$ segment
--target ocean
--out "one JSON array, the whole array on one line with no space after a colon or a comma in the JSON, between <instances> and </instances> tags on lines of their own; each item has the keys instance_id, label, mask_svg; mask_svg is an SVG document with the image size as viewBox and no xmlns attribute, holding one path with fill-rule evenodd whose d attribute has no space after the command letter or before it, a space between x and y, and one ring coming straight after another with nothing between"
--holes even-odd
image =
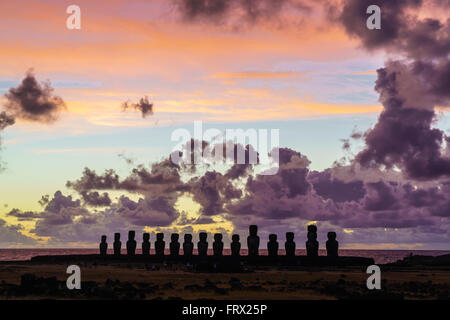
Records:
<instances>
[{"instance_id":1,"label":"ocean","mask_svg":"<svg viewBox=\"0 0 450 320\"><path fill-rule=\"evenodd\" d=\"M338 251L340 256L352 256L373 258L377 264L383 264L397 261L405 257L410 254L435 256L447 254L450 254L450 250L368 250L346 249L342 249ZM47 255L69 255L90 254L94 254L98 253L98 249L87 249L83 248L77 249L43 249L0 249L0 261L11 261L30 260L32 256ZM295 251L297 255L306 255L306 249L299 249ZM262 255L267 255L267 250L261 248L260 253ZM230 255L230 250L228 249L224 249L224 255ZM326 250L319 250L319 255L326 255ZM247 252L246 249L242 249L241 254L246 256ZM284 250L279 250L280 255L284 255ZM209 250L208 254L212 255L212 250ZM141 250L137 250L137 254L139 254ZM122 252L126 255L126 250ZM154 254L153 249L150 253ZM168 250L165 251L168 255Z\"/></svg>"}]
</instances>

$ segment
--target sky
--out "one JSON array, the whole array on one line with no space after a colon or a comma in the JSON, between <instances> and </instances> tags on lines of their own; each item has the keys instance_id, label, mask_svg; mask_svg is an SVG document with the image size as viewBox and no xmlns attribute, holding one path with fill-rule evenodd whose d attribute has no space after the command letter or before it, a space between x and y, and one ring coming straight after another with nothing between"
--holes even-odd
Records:
<instances>
[{"instance_id":1,"label":"sky","mask_svg":"<svg viewBox=\"0 0 450 320\"><path fill-rule=\"evenodd\" d=\"M323 249L328 231L336 231L342 248L397 249L450 249L450 119L448 112L450 93L450 47L449 2L445 0L259 0L248 0L58 1L17 1L0 3L0 247L94 247L104 233L110 241L115 233L135 229L139 240L142 232L149 232L154 242L156 232L194 233L194 242L199 231L222 232L226 243L233 233L247 234L249 224L257 224L264 243L269 233L277 233L280 241L292 230L300 246L306 239L306 224L318 224L320 245ZM194 130L194 121L202 121L205 128L279 130L280 168L275 176L258 175L257 166L236 164L189 167L175 166L168 157L176 144L170 137L176 129ZM376 3L381 9L381 30L368 30L366 7ZM66 8L75 3L81 10L81 29L68 29Z\"/></svg>"}]
</instances>

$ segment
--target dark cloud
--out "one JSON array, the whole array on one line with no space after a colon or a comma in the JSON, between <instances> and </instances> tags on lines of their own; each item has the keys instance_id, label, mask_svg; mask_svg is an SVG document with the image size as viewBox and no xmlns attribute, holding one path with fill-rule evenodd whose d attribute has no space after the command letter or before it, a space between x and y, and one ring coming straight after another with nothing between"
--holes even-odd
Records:
<instances>
[{"instance_id":1,"label":"dark cloud","mask_svg":"<svg viewBox=\"0 0 450 320\"><path fill-rule=\"evenodd\" d=\"M7 127L13 125L15 122L15 118L5 112L0 112L0 132ZM2 139L0 135L0 152L1 150ZM1 163L0 164L0 172L3 169Z\"/></svg>"},{"instance_id":2,"label":"dark cloud","mask_svg":"<svg viewBox=\"0 0 450 320\"><path fill-rule=\"evenodd\" d=\"M189 193L192 195L194 200L202 206L201 212L206 215L216 215L224 212L224 204L233 199L241 197L242 191L234 187L229 178L218 172L214 171L208 171L200 177L195 177L188 182L189 187Z\"/></svg>"},{"instance_id":3,"label":"dark cloud","mask_svg":"<svg viewBox=\"0 0 450 320\"><path fill-rule=\"evenodd\" d=\"M359 180L347 182L341 180L332 176L332 173L330 169L327 169L321 172L315 171L309 172L308 179L313 186L316 193L325 199L330 199L336 202L355 201L362 199L365 195L366 191L363 185L363 181Z\"/></svg>"},{"instance_id":4,"label":"dark cloud","mask_svg":"<svg viewBox=\"0 0 450 320\"><path fill-rule=\"evenodd\" d=\"M280 15L283 11L291 12L295 11L298 13L309 13L312 9L308 1L294 0L175 0L176 6L183 19L187 21L198 21L216 24L227 24L236 27L244 25L251 25L265 20L265 22L278 19Z\"/></svg>"},{"instance_id":5,"label":"dark cloud","mask_svg":"<svg viewBox=\"0 0 450 320\"><path fill-rule=\"evenodd\" d=\"M361 40L364 46L369 49L374 49L390 47L400 47L400 41L404 39L405 31L407 31L411 22L410 18L407 14L407 9L420 7L422 0L378 0L374 1L368 0L345 0L340 14L338 19L342 24L348 34ZM381 30L369 30L366 25L367 15L366 10L371 5L378 5L381 9Z\"/></svg>"},{"instance_id":6,"label":"dark cloud","mask_svg":"<svg viewBox=\"0 0 450 320\"><path fill-rule=\"evenodd\" d=\"M375 126L363 135L366 145L364 149L356 155L356 162L365 167L388 169L400 169L406 177L421 180L436 179L450 175L450 157L445 152L445 142L448 138L443 131L434 127L437 118L435 107L448 107L450 102L450 19L443 21L419 13L430 6L446 11L450 9L449 1L393 0L345 0L337 20L341 22L348 34L357 38L366 50L379 49L402 55L408 60L387 62L384 68L379 68L375 89L380 95L380 100L384 108ZM373 3L381 7L381 30L368 30L365 21L367 19L366 8Z\"/></svg>"},{"instance_id":7,"label":"dark cloud","mask_svg":"<svg viewBox=\"0 0 450 320\"><path fill-rule=\"evenodd\" d=\"M79 192L95 189L104 190L112 190L117 188L119 184L119 177L117 173L112 169L108 170L107 169L103 175L98 175L95 171L90 169L86 167L81 178L73 182L69 181L65 184L68 188L72 188Z\"/></svg>"},{"instance_id":8,"label":"dark cloud","mask_svg":"<svg viewBox=\"0 0 450 320\"><path fill-rule=\"evenodd\" d=\"M149 103L148 97L144 96L146 97L141 98L138 103L132 103L128 101L123 103L122 106L123 110L132 109L134 109L141 112L143 118L145 118L148 116L153 115L153 103Z\"/></svg>"},{"instance_id":9,"label":"dark cloud","mask_svg":"<svg viewBox=\"0 0 450 320\"><path fill-rule=\"evenodd\" d=\"M0 247L6 247L18 245L34 245L38 242L36 240L21 233L20 230L22 229L21 225L8 225L4 219L0 219Z\"/></svg>"},{"instance_id":10,"label":"dark cloud","mask_svg":"<svg viewBox=\"0 0 450 320\"><path fill-rule=\"evenodd\" d=\"M7 216L11 216L17 218L19 222L20 221L31 221L37 218L39 216L34 212L30 211L26 211L24 212L18 209L14 208L9 213L8 211Z\"/></svg>"},{"instance_id":11,"label":"dark cloud","mask_svg":"<svg viewBox=\"0 0 450 320\"><path fill-rule=\"evenodd\" d=\"M75 200L70 196L65 196L59 191L57 191L42 212L21 212L18 210L12 210L8 215L27 221L35 221L35 227L30 231L37 236L46 237L52 237L52 241L56 243L61 242L90 242L98 240L99 235L104 234L108 234L112 235L115 232L125 232L131 229L141 232L145 226L167 226L174 222L179 216L179 212L175 208L176 197L167 196L149 197L140 198L137 202L125 196L121 196L117 202L108 204L105 209L92 211L86 209L82 204L80 200Z\"/></svg>"},{"instance_id":12,"label":"dark cloud","mask_svg":"<svg viewBox=\"0 0 450 320\"><path fill-rule=\"evenodd\" d=\"M133 168L129 176L121 180L119 176L113 169L106 170L102 175L98 175L95 171L88 168L84 169L82 177L75 181L67 181L66 186L75 190L81 194L91 190L119 190L132 192L160 194L181 191L185 190L187 187L183 182L179 173L180 167L169 160L168 159L152 164L150 171L142 165Z\"/></svg>"},{"instance_id":13,"label":"dark cloud","mask_svg":"<svg viewBox=\"0 0 450 320\"><path fill-rule=\"evenodd\" d=\"M365 166L384 166L389 169L395 166L403 170L408 177L419 179L433 179L442 176L450 175L450 158L443 153L444 142L447 138L443 131L432 127L437 117L434 108L437 103L448 103L450 96L450 86L443 90L441 79L445 79L443 75L450 76L450 62L444 63L418 62L407 65L400 62L391 62L384 68L378 70L378 77L375 88L380 94L380 100L384 107L375 126L364 134L366 146L356 157L356 161Z\"/></svg>"},{"instance_id":14,"label":"dark cloud","mask_svg":"<svg viewBox=\"0 0 450 320\"><path fill-rule=\"evenodd\" d=\"M175 196L163 195L162 196L142 198L135 202L124 196L121 197L119 201L119 206L117 212L122 218L134 225L141 226L168 226L179 217L179 213L175 208L175 204L177 199Z\"/></svg>"},{"instance_id":15,"label":"dark cloud","mask_svg":"<svg viewBox=\"0 0 450 320\"><path fill-rule=\"evenodd\" d=\"M449 21L441 22L433 17L419 18L419 13L425 5L432 3L435 6L442 7L441 10L448 10L450 6L448 2L414 0L346 0L338 16L337 20L341 22L348 34L361 40L363 46L369 50L380 49L394 51L415 59L446 58L450 49L450 41L449 34L450 26ZM366 27L366 20L368 16L365 11L369 5L378 5L381 9L381 30L371 30Z\"/></svg>"},{"instance_id":16,"label":"dark cloud","mask_svg":"<svg viewBox=\"0 0 450 320\"><path fill-rule=\"evenodd\" d=\"M10 115L5 112L0 112L0 130L2 130L9 126L13 125L15 122L15 118L11 115Z\"/></svg>"},{"instance_id":17,"label":"dark cloud","mask_svg":"<svg viewBox=\"0 0 450 320\"><path fill-rule=\"evenodd\" d=\"M111 204L111 200L108 193L104 192L103 195L96 191L90 192L83 191L80 193L85 203L86 204L92 206L108 206Z\"/></svg>"},{"instance_id":18,"label":"dark cloud","mask_svg":"<svg viewBox=\"0 0 450 320\"><path fill-rule=\"evenodd\" d=\"M49 82L46 82L39 84L32 70L28 70L20 85L16 88L11 88L5 95L6 101L3 106L5 110L15 117L38 122L54 122L58 117L60 111L65 108L65 104L61 97L52 94L54 90L51 86Z\"/></svg>"}]
</instances>

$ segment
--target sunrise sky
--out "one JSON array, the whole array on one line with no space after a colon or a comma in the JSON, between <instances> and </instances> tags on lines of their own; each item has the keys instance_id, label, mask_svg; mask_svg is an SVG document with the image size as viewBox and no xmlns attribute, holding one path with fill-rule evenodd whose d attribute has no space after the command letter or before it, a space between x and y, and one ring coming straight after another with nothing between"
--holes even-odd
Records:
<instances>
[{"instance_id":1,"label":"sunrise sky","mask_svg":"<svg viewBox=\"0 0 450 320\"><path fill-rule=\"evenodd\" d=\"M218 1L157 0L147 1L92 0L86 1L18 1L0 2L0 108L15 118L15 123L1 130L0 215L0 247L70 247L93 246L104 233L111 240L113 232L135 229L138 234L143 231L156 232L217 232L246 234L246 226L251 223L259 224L261 237L276 231L282 240L286 231L295 231L300 248L306 239L306 223L318 222L320 247L324 245L327 231L335 230L343 248L410 249L449 249L450 239L450 160L449 117L445 107L449 107L448 60L450 50L445 1L415 1L421 4L411 4L407 1L378 1L382 11L382 30L364 30L367 15L359 10L367 1L314 1L310 0ZM65 183L80 181L86 166L100 177L108 169L114 169L122 181L133 173L133 168L154 168L153 174L178 174L159 164L168 157L175 143L169 138L176 127L192 130L195 119L220 130L232 128L280 129L280 145L290 155L284 165L295 182L286 181L283 173L269 181L253 177L250 184L243 175L232 181L223 173L212 178L202 171L196 179L183 172L174 189L166 190L173 180L156 189L140 181L139 189L128 189L124 186L102 187L79 183L77 188ZM49 80L53 94L65 102L51 121L29 116L19 106L11 107L10 89L19 87L28 74L41 83ZM382 125L381 112L391 112L382 83L378 68L397 73L397 93L403 100L402 110L421 110L419 136L425 140L433 131L435 149L419 147L421 142L412 138L416 116L399 116L406 127ZM67 8L71 3L81 7L81 30L66 29ZM137 103L145 95L153 105L153 113L144 117L139 110L121 108L124 102ZM111 202L105 205L89 203L81 194L95 191L108 193ZM420 80L433 76L424 94L415 90L413 78ZM413 33L430 38L420 40L425 49L420 52L407 41L417 41ZM204 187L206 180L218 193L213 201ZM393 147L379 148L382 132L393 134L384 141ZM257 193L268 193L276 201L264 204ZM421 171L407 160L423 157ZM230 187L243 192L237 196L223 195ZM427 71L420 75L413 63L422 63ZM373 135L365 138L364 133L375 127ZM355 22L350 23L348 13L353 11ZM296 163L305 157L310 165ZM49 194L49 199L40 204L41 197ZM398 31L401 41L391 38ZM375 39L366 32L379 32ZM427 46L435 46L439 49L427 51ZM439 170L429 168L439 162Z\"/></svg>"}]
</instances>

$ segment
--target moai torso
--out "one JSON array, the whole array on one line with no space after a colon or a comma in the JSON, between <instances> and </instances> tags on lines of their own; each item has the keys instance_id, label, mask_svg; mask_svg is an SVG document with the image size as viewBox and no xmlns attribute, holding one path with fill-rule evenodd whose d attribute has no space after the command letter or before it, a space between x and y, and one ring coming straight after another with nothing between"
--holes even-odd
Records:
<instances>
[{"instance_id":1,"label":"moai torso","mask_svg":"<svg viewBox=\"0 0 450 320\"><path fill-rule=\"evenodd\" d=\"M155 242L155 251L156 255L161 257L164 256L165 244L164 238L164 234L162 233L157 233L156 238L157 236L157 240Z\"/></svg>"},{"instance_id":2,"label":"moai torso","mask_svg":"<svg viewBox=\"0 0 450 320\"><path fill-rule=\"evenodd\" d=\"M214 256L222 256L223 252L223 249L222 234L215 234L214 237L215 242L214 240L213 246Z\"/></svg>"},{"instance_id":3,"label":"moai torso","mask_svg":"<svg viewBox=\"0 0 450 320\"><path fill-rule=\"evenodd\" d=\"M208 242L206 241L207 239L207 233L202 232L202 233L199 234L199 240L200 240L197 245L198 247L198 255L201 256L207 256Z\"/></svg>"},{"instance_id":4,"label":"moai torso","mask_svg":"<svg viewBox=\"0 0 450 320\"><path fill-rule=\"evenodd\" d=\"M143 235L142 250L142 254L146 256L150 255L150 234L148 233L144 233Z\"/></svg>"},{"instance_id":5,"label":"moai torso","mask_svg":"<svg viewBox=\"0 0 450 320\"><path fill-rule=\"evenodd\" d=\"M170 255L173 256L178 256L179 254L180 246L179 239L179 235L175 233L171 235L170 251Z\"/></svg>"},{"instance_id":6,"label":"moai torso","mask_svg":"<svg viewBox=\"0 0 450 320\"><path fill-rule=\"evenodd\" d=\"M193 249L194 245L192 241L192 235L190 234L185 234L184 238L183 249L183 253L185 257L191 257L193 253Z\"/></svg>"},{"instance_id":7,"label":"moai torso","mask_svg":"<svg viewBox=\"0 0 450 320\"><path fill-rule=\"evenodd\" d=\"M120 233L115 233L114 238L115 239L113 244L114 254L115 255L120 255L121 253L121 246L122 244L120 240Z\"/></svg>"},{"instance_id":8,"label":"moai torso","mask_svg":"<svg viewBox=\"0 0 450 320\"><path fill-rule=\"evenodd\" d=\"M307 256L312 257L317 257L318 255L319 244L317 240L317 227L314 225L309 225L308 228L308 233L307 238L308 236L308 240L306 243Z\"/></svg>"},{"instance_id":9,"label":"moai torso","mask_svg":"<svg viewBox=\"0 0 450 320\"><path fill-rule=\"evenodd\" d=\"M259 244L260 240L258 235L257 237L257 226L252 224L249 228L249 233L251 234L247 237L248 255L251 256L257 256L259 252Z\"/></svg>"},{"instance_id":10,"label":"moai torso","mask_svg":"<svg viewBox=\"0 0 450 320\"><path fill-rule=\"evenodd\" d=\"M278 254L279 245L277 241L277 235L275 234L270 234L269 237L269 242L267 243L268 255L274 257L272 256L277 256Z\"/></svg>"},{"instance_id":11,"label":"moai torso","mask_svg":"<svg viewBox=\"0 0 450 320\"><path fill-rule=\"evenodd\" d=\"M338 248L339 244L337 240L336 239L336 233L334 232L328 232L328 239L326 242L327 256L330 257L337 257L338 255Z\"/></svg>"},{"instance_id":12,"label":"moai torso","mask_svg":"<svg viewBox=\"0 0 450 320\"><path fill-rule=\"evenodd\" d=\"M103 235L101 238L101 242L99 246L100 251L100 255L105 256L107 255L108 243L107 245L106 239L107 239L106 235Z\"/></svg>"},{"instance_id":13,"label":"moai torso","mask_svg":"<svg viewBox=\"0 0 450 320\"><path fill-rule=\"evenodd\" d=\"M239 235L235 234L232 237L231 249L232 255L233 256L235 257L240 256L240 250L241 248L240 239Z\"/></svg>"},{"instance_id":14,"label":"moai torso","mask_svg":"<svg viewBox=\"0 0 450 320\"><path fill-rule=\"evenodd\" d=\"M292 232L288 232L286 233L286 237L285 248L286 256L293 257L295 256L295 253L296 245L294 241L294 233Z\"/></svg>"},{"instance_id":15,"label":"moai torso","mask_svg":"<svg viewBox=\"0 0 450 320\"><path fill-rule=\"evenodd\" d=\"M134 256L135 254L137 244L135 240L135 231L129 231L127 245L126 243L127 249L127 255L130 256Z\"/></svg>"}]
</instances>

